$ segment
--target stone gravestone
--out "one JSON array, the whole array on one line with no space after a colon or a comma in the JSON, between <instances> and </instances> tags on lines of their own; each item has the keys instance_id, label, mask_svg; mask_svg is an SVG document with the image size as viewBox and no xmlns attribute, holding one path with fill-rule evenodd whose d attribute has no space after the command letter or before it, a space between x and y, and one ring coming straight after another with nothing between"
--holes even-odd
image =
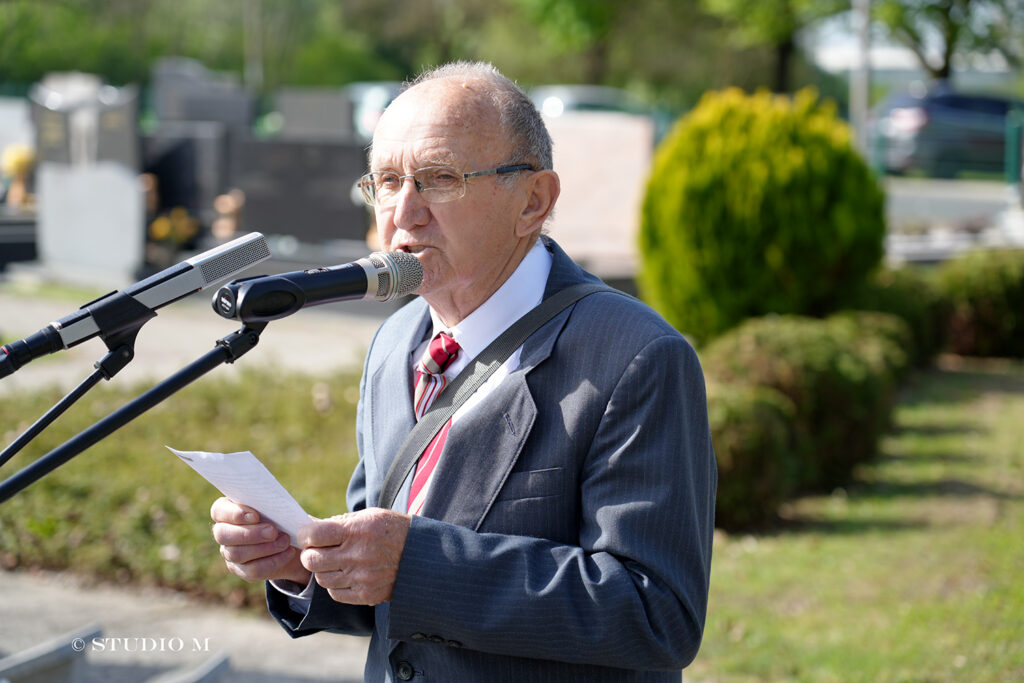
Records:
<instances>
[{"instance_id":1,"label":"stone gravestone","mask_svg":"<svg viewBox=\"0 0 1024 683\"><path fill-rule=\"evenodd\" d=\"M159 59L152 70L153 103L156 115L161 124L170 121L213 121L222 123L232 133L248 135L251 130L256 111L256 97L244 89L232 75L211 71L195 60L177 57Z\"/></svg>"},{"instance_id":2,"label":"stone gravestone","mask_svg":"<svg viewBox=\"0 0 1024 683\"><path fill-rule=\"evenodd\" d=\"M215 218L214 202L216 197L227 190L228 138L224 123L209 121L173 121L163 123L154 131L143 136L143 170L156 178L159 201L158 212L165 212L177 207L183 207L192 215L198 217L202 225L209 226Z\"/></svg>"},{"instance_id":3,"label":"stone gravestone","mask_svg":"<svg viewBox=\"0 0 1024 683\"><path fill-rule=\"evenodd\" d=\"M641 207L654 147L654 122L647 116L615 112L567 112L559 116L544 118L554 142L554 168L561 178L561 193L550 228L551 234L575 260L602 278L629 287L638 263L637 245Z\"/></svg>"},{"instance_id":4,"label":"stone gravestone","mask_svg":"<svg viewBox=\"0 0 1024 683\"><path fill-rule=\"evenodd\" d=\"M4 195L6 191L4 179L0 178L0 271L4 270L7 263L36 260L35 237L35 220L33 212L22 207L12 207ZM31 144L34 136L28 104L24 98L0 97L0 155L9 146L19 144ZM34 192L30 182L29 188Z\"/></svg>"},{"instance_id":5,"label":"stone gravestone","mask_svg":"<svg viewBox=\"0 0 1024 683\"><path fill-rule=\"evenodd\" d=\"M30 111L27 103L23 98L5 97L0 97L0 152L10 144L23 143L31 143L33 139L33 128L30 117Z\"/></svg>"},{"instance_id":6,"label":"stone gravestone","mask_svg":"<svg viewBox=\"0 0 1024 683\"><path fill-rule=\"evenodd\" d=\"M279 89L275 98L276 109L281 115L281 138L299 140L331 140L338 141L351 140L353 136L352 115L352 104L342 89L288 87Z\"/></svg>"},{"instance_id":7,"label":"stone gravestone","mask_svg":"<svg viewBox=\"0 0 1024 683\"><path fill-rule=\"evenodd\" d=\"M351 191L365 167L365 152L361 143L332 141L266 140L235 140L232 145L230 183L245 194L244 226L246 230L258 230L270 235L288 235L303 243L316 244L337 240L365 242L369 226L368 212L362 202L355 202Z\"/></svg>"},{"instance_id":8,"label":"stone gravestone","mask_svg":"<svg viewBox=\"0 0 1024 683\"><path fill-rule=\"evenodd\" d=\"M138 177L139 151L136 123L137 93L134 88L111 88L89 74L51 74L30 90L37 130L37 242L40 264L47 277L106 287L123 287L137 278L144 261L144 205Z\"/></svg>"}]
</instances>

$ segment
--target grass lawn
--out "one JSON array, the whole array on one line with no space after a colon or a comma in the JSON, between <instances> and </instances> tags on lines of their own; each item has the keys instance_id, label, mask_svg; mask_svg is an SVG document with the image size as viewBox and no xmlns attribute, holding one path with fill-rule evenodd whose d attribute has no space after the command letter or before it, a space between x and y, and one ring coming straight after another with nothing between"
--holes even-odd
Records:
<instances>
[{"instance_id":1,"label":"grass lawn","mask_svg":"<svg viewBox=\"0 0 1024 683\"><path fill-rule=\"evenodd\" d=\"M707 629L702 650L686 674L687 681L1024 681L1024 475L1024 363L944 361L939 368L918 374L904 393L878 462L858 470L855 483L828 496L801 499L784 508L784 522L773 531L754 535L717 534ZM237 384L207 377L0 506L0 566L65 568L112 581L162 584L237 605L261 605L262 589L228 576L209 534L208 507L218 493L162 447L227 451L252 449L315 516L341 511L347 479L356 458L352 439L357 377L342 374L321 381L250 373ZM117 389L96 389L2 471L8 476L133 396ZM0 399L0 440L4 446L59 397L52 394Z\"/></svg>"},{"instance_id":2,"label":"grass lawn","mask_svg":"<svg viewBox=\"0 0 1024 683\"><path fill-rule=\"evenodd\" d=\"M857 472L857 482L828 496L802 499L784 509L785 522L776 533L718 537L714 561L708 621L703 648L686 676L693 681L1024 681L1024 407L1024 366L1015 362L946 362L940 368L917 376L896 409L892 433L883 442L881 459Z\"/></svg>"},{"instance_id":3,"label":"grass lawn","mask_svg":"<svg viewBox=\"0 0 1024 683\"><path fill-rule=\"evenodd\" d=\"M200 596L216 597L237 605L263 605L263 588L258 585L248 585L227 574L210 533L209 507L219 492L163 447L169 445L182 450L253 451L312 515L327 516L345 511L344 491L357 458L354 442L354 422L359 376L341 374L321 380L249 372L238 383L212 377L201 379L0 506L0 567L72 568L77 572L112 581L166 585ZM147 387L120 388L116 381L100 384L1 470L6 478L134 397ZM55 391L34 396L0 397L0 439L5 447L61 396Z\"/></svg>"}]
</instances>

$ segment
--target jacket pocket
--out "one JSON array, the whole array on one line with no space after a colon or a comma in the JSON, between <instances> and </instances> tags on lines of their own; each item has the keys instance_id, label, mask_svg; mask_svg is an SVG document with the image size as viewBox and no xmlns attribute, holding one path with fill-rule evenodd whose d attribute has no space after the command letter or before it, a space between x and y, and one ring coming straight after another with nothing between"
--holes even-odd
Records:
<instances>
[{"instance_id":1,"label":"jacket pocket","mask_svg":"<svg viewBox=\"0 0 1024 683\"><path fill-rule=\"evenodd\" d=\"M564 491L564 469L560 467L517 472L512 472L502 487L496 501L508 501L550 497L562 495Z\"/></svg>"}]
</instances>

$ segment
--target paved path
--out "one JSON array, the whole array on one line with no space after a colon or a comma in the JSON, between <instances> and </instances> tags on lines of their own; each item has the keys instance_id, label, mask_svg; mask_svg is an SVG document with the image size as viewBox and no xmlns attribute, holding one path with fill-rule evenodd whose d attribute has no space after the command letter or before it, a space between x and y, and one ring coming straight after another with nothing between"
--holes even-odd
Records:
<instances>
[{"instance_id":1,"label":"paved path","mask_svg":"<svg viewBox=\"0 0 1024 683\"><path fill-rule=\"evenodd\" d=\"M215 369L210 376L227 376L246 367L258 368L273 367L310 373L342 367L359 367L373 333L390 309L387 305L358 302L313 308L270 324L262 334L259 344L235 364ZM213 348L217 340L239 328L238 322L220 318L210 309L208 294L200 293L159 310L158 315L143 326L137 338L135 359L111 381L121 384L161 379L182 368ZM7 393L53 384L71 388L90 374L94 363L108 351L101 339L93 338L65 351L34 361L0 381L0 392ZM10 288L0 289L0 335L7 337L24 337L73 312L79 304L12 293Z\"/></svg>"},{"instance_id":2,"label":"paved path","mask_svg":"<svg viewBox=\"0 0 1024 683\"><path fill-rule=\"evenodd\" d=\"M224 681L304 683L361 680L367 640L324 633L293 641L268 616L248 614L206 602L198 604L172 592L110 586L84 586L73 575L0 571L0 654L7 654L96 622L104 628L102 649L88 645L85 650L87 681L110 683L144 680L167 669L185 667L224 652L230 656L232 672ZM248 367L277 366L285 372L315 372L344 367L358 368L373 332L390 309L386 305L358 303L315 308L269 325L258 346L232 366L217 368L209 377L224 377ZM215 341L237 328L237 323L217 317L208 306L209 296L201 293L163 309L141 329L136 346L136 358L112 383L152 382L170 375L212 348ZM107 351L101 340L93 339L66 351L32 362L0 382L0 393L16 393L52 383L69 390L91 372L93 363ZM72 312L79 304L18 294L8 286L0 290L0 334L23 337ZM151 651L126 652L141 647Z\"/></svg>"}]
</instances>

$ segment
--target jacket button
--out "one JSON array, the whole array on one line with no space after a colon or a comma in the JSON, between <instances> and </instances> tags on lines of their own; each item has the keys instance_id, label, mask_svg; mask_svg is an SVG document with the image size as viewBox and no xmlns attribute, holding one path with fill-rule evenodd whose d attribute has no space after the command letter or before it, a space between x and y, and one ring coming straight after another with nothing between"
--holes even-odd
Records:
<instances>
[{"instance_id":1,"label":"jacket button","mask_svg":"<svg viewBox=\"0 0 1024 683\"><path fill-rule=\"evenodd\" d=\"M412 666L409 662L403 660L398 663L396 674L398 678L403 681L410 681L414 676L414 670Z\"/></svg>"}]
</instances>

